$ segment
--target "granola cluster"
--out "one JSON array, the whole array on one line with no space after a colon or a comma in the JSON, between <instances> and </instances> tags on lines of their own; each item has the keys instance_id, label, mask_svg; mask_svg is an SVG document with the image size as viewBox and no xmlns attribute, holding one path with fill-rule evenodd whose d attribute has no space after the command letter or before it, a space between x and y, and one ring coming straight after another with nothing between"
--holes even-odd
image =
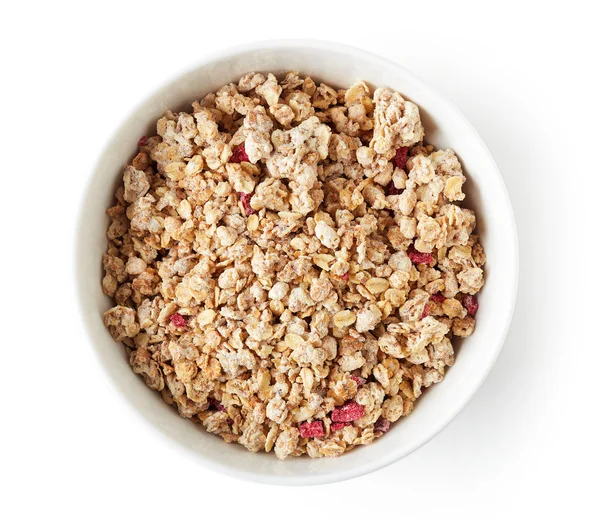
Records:
<instances>
[{"instance_id":1,"label":"granola cluster","mask_svg":"<svg viewBox=\"0 0 600 521\"><path fill-rule=\"evenodd\" d=\"M133 370L182 415L229 442L238 442L251 451L274 451L279 458L307 454L312 457L337 456L384 435L396 421L410 413L424 389L440 381L454 361L453 337L467 337L474 331L478 291L483 287L485 255L476 235L474 212L461 206L465 177L455 152L426 145L418 107L387 87L371 91L363 81L341 91L290 71L281 82L272 74L251 73L192 104L192 113L167 111L157 123L157 136L140 139L138 155L126 166L115 205L107 210L110 222L102 288L117 304L105 313L104 321L116 341L125 343Z\"/></svg>"}]
</instances>

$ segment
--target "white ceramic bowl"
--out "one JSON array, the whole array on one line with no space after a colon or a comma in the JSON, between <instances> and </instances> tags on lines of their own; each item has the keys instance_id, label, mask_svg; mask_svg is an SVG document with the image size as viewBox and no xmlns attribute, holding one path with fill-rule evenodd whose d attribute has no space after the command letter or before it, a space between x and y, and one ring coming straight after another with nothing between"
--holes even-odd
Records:
<instances>
[{"instance_id":1,"label":"white ceramic bowl","mask_svg":"<svg viewBox=\"0 0 600 521\"><path fill-rule=\"evenodd\" d=\"M80 214L76 251L77 283L83 317L97 356L126 401L147 420L149 434L159 433L163 439L187 451L198 463L240 478L274 484L319 484L351 478L379 469L406 456L440 432L468 402L486 378L500 351L512 317L518 282L518 242L512 210L505 186L492 157L475 130L458 110L399 65L357 49L331 43L311 41L269 41L240 47L212 56L166 84L131 112L106 145L91 176ZM419 106L426 131L426 140L439 148L450 147L456 151L468 176L465 205L477 211L479 233L487 255L486 284L480 295L476 331L459 350L455 366L449 370L443 382L433 386L420 398L412 414L395 425L390 432L369 446L359 448L339 458L331 459L294 458L279 462L273 454L252 454L239 445L229 445L180 416L131 371L123 348L114 342L103 325L102 314L112 303L101 291L101 257L106 247L107 219L103 211L112 203L114 189L120 181L124 165L132 158L139 137L152 132L156 121L166 109L189 109L191 102L250 71L284 71L297 70L335 86L346 87L358 80L365 80L372 86L390 86Z\"/></svg>"}]
</instances>

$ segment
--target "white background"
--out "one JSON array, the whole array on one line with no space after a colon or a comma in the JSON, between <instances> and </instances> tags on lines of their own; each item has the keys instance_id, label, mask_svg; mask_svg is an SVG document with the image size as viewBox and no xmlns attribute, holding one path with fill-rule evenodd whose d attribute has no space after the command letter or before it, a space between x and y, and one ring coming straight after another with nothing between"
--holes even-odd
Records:
<instances>
[{"instance_id":1,"label":"white background","mask_svg":"<svg viewBox=\"0 0 600 521\"><path fill-rule=\"evenodd\" d=\"M2 197L2 388L0 517L4 519L181 519L185 518L338 519L379 518L422 520L590 519L598 516L599 421L598 250L599 133L598 16L587 2L493 2L418 1L400 2L197 1L193 2L3 2L0 15L1 71L0 124ZM482 135L500 167L512 200L520 236L521 258L520 290L511 332L494 370L474 400L437 438L407 458L381 471L344 483L308 488L281 488L236 481L208 471L147 433L146 426L123 404L97 363L78 318L73 288L72 247L77 207L88 174L105 141L127 112L163 82L210 51L251 40L287 37L331 39L361 47L402 63L458 106Z\"/></svg>"}]
</instances>

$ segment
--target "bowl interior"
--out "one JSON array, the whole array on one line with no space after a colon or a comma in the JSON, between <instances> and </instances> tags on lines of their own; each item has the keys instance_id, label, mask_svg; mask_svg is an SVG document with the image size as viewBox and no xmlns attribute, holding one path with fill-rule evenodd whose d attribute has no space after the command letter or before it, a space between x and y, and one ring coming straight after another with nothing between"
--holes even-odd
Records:
<instances>
[{"instance_id":1,"label":"bowl interior","mask_svg":"<svg viewBox=\"0 0 600 521\"><path fill-rule=\"evenodd\" d=\"M329 482L352 477L380 468L406 455L430 439L446 425L468 401L486 377L500 350L510 322L516 293L517 268L517 241L512 211L504 185L491 156L475 131L458 111L402 68L392 63L356 49L319 42L273 42L231 51L185 73L158 91L134 110L117 131L102 153L87 190L81 211L76 256L79 295L85 322L97 355L126 400L165 436L190 452L205 464L237 476L263 482L296 484ZM464 343L444 381L431 387L418 402L413 413L396 424L390 432L368 447L360 447L337 459L298 458L280 461L272 454L250 454L242 446L228 444L181 417L131 371L123 348L112 340L102 322L102 313L111 306L111 300L101 292L101 257L106 247L107 219L103 211L113 203L113 194L125 165L131 158L139 138L153 131L155 122L166 109L189 109L191 102L250 71L281 72L296 70L341 88L362 79L372 86L390 86L419 105L426 132L426 140L439 148L450 147L458 154L467 176L465 205L477 211L479 233L487 255L486 284L479 298L480 306L476 331Z\"/></svg>"}]
</instances>

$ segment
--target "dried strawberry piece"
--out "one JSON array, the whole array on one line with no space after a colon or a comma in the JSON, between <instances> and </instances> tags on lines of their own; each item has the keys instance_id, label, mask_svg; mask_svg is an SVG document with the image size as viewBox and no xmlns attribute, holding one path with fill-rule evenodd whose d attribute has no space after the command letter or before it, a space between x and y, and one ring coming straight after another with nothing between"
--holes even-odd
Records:
<instances>
[{"instance_id":1,"label":"dried strawberry piece","mask_svg":"<svg viewBox=\"0 0 600 521\"><path fill-rule=\"evenodd\" d=\"M349 277L349 273L347 272L345 273L341 276L341 280L348 281Z\"/></svg>"},{"instance_id":2,"label":"dried strawberry piece","mask_svg":"<svg viewBox=\"0 0 600 521\"><path fill-rule=\"evenodd\" d=\"M358 376L351 376L351 379L355 381L359 387L365 384L366 383L366 379L363 378Z\"/></svg>"},{"instance_id":3,"label":"dried strawberry piece","mask_svg":"<svg viewBox=\"0 0 600 521\"><path fill-rule=\"evenodd\" d=\"M249 162L249 158L246 153L244 144L238 146L233 149L232 154L229 160L230 163L234 163Z\"/></svg>"},{"instance_id":4,"label":"dried strawberry piece","mask_svg":"<svg viewBox=\"0 0 600 521\"><path fill-rule=\"evenodd\" d=\"M208 401L209 405L209 409L213 409L221 412L226 411L226 409L224 405L214 398L209 396Z\"/></svg>"},{"instance_id":5,"label":"dried strawberry piece","mask_svg":"<svg viewBox=\"0 0 600 521\"><path fill-rule=\"evenodd\" d=\"M347 426L349 426L352 424L348 422L333 422L330 427L331 432L335 432L342 429Z\"/></svg>"},{"instance_id":6,"label":"dried strawberry piece","mask_svg":"<svg viewBox=\"0 0 600 521\"><path fill-rule=\"evenodd\" d=\"M251 207L250 202L252 195L247 193L239 192L238 194L244 208L244 209L246 216L252 215L252 214L256 213L256 210L255 210Z\"/></svg>"},{"instance_id":7,"label":"dried strawberry piece","mask_svg":"<svg viewBox=\"0 0 600 521\"><path fill-rule=\"evenodd\" d=\"M428 253L424 253L418 252L415 248L411 246L408 251L408 255L411 261L415 264L423 263L428 264L432 262L433 258L432 254Z\"/></svg>"},{"instance_id":8,"label":"dried strawberry piece","mask_svg":"<svg viewBox=\"0 0 600 521\"><path fill-rule=\"evenodd\" d=\"M375 423L374 427L374 431L382 432L383 433L387 433L389 430L391 426L391 422L388 420L384 418L379 418Z\"/></svg>"},{"instance_id":9,"label":"dried strawberry piece","mask_svg":"<svg viewBox=\"0 0 600 521\"><path fill-rule=\"evenodd\" d=\"M470 295L465 295L463 298L462 303L465 308L470 315L475 315L477 311L479 306L478 303L476 296Z\"/></svg>"},{"instance_id":10,"label":"dried strawberry piece","mask_svg":"<svg viewBox=\"0 0 600 521\"><path fill-rule=\"evenodd\" d=\"M322 421L315 421L311 422L304 422L299 425L300 435L305 438L314 437L320 437L324 436L324 430Z\"/></svg>"},{"instance_id":11,"label":"dried strawberry piece","mask_svg":"<svg viewBox=\"0 0 600 521\"><path fill-rule=\"evenodd\" d=\"M137 145L139 146L137 147L142 147L146 144L148 139L147 136L142 136L139 140Z\"/></svg>"},{"instance_id":12,"label":"dried strawberry piece","mask_svg":"<svg viewBox=\"0 0 600 521\"><path fill-rule=\"evenodd\" d=\"M387 185L386 190L387 195L398 195L400 192L401 191L397 188L395 186L392 180L391 182Z\"/></svg>"},{"instance_id":13,"label":"dried strawberry piece","mask_svg":"<svg viewBox=\"0 0 600 521\"><path fill-rule=\"evenodd\" d=\"M425 305L421 316L421 320L422 320L428 316L429 316L430 311L428 305Z\"/></svg>"},{"instance_id":14,"label":"dried strawberry piece","mask_svg":"<svg viewBox=\"0 0 600 521\"><path fill-rule=\"evenodd\" d=\"M407 160L407 157L408 147L401 147L396 150L396 154L394 158L392 160L393 164L398 168L403 169L405 168Z\"/></svg>"},{"instance_id":15,"label":"dried strawberry piece","mask_svg":"<svg viewBox=\"0 0 600 521\"><path fill-rule=\"evenodd\" d=\"M439 292L432 295L431 296L431 300L436 301L434 302L442 303L446 300L444 296L440 293Z\"/></svg>"},{"instance_id":16,"label":"dried strawberry piece","mask_svg":"<svg viewBox=\"0 0 600 521\"><path fill-rule=\"evenodd\" d=\"M351 422L360 419L364 415L365 411L363 406L354 401L348 401L342 407L337 407L333 410L331 414L331 418L333 422Z\"/></svg>"},{"instance_id":17,"label":"dried strawberry piece","mask_svg":"<svg viewBox=\"0 0 600 521\"><path fill-rule=\"evenodd\" d=\"M186 320L183 316L178 313L176 313L170 316L170 320L173 325L178 328L182 328L186 326Z\"/></svg>"}]
</instances>

